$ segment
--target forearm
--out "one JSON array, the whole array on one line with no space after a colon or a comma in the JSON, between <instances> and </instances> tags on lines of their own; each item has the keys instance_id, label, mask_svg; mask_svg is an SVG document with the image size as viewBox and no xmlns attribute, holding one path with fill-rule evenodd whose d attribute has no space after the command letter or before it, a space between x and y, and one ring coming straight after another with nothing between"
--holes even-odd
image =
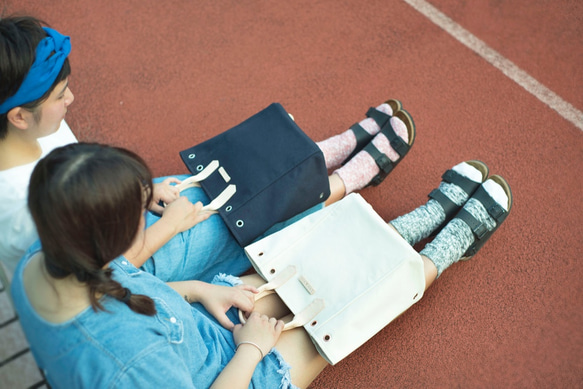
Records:
<instances>
[{"instance_id":1,"label":"forearm","mask_svg":"<svg viewBox=\"0 0 583 389\"><path fill-rule=\"evenodd\" d=\"M201 302L201 297L205 293L210 293L209 290L210 284L200 281L192 280L187 281L168 282L167 285L173 289L185 299L189 303Z\"/></svg>"},{"instance_id":2,"label":"forearm","mask_svg":"<svg viewBox=\"0 0 583 389\"><path fill-rule=\"evenodd\" d=\"M248 388L254 371L261 358L260 352L252 345L243 344L238 349L234 356L219 375L210 388L214 389L228 388L226 389Z\"/></svg>"},{"instance_id":3,"label":"forearm","mask_svg":"<svg viewBox=\"0 0 583 389\"><path fill-rule=\"evenodd\" d=\"M139 268L141 266L158 250L177 234L177 229L161 218L145 230L145 236L143 241L137 242L123 255L135 266Z\"/></svg>"}]
</instances>

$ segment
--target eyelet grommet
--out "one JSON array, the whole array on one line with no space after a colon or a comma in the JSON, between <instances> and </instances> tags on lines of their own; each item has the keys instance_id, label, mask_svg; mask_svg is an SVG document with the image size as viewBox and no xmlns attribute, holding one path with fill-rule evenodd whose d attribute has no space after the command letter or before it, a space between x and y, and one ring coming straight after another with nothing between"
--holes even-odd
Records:
<instances>
[{"instance_id":1,"label":"eyelet grommet","mask_svg":"<svg viewBox=\"0 0 583 389\"><path fill-rule=\"evenodd\" d=\"M326 335L323 337L324 341L328 342L331 338L330 335Z\"/></svg>"},{"instance_id":2,"label":"eyelet grommet","mask_svg":"<svg viewBox=\"0 0 583 389\"><path fill-rule=\"evenodd\" d=\"M321 193L319 197L321 199L324 197L324 193Z\"/></svg>"},{"instance_id":3,"label":"eyelet grommet","mask_svg":"<svg viewBox=\"0 0 583 389\"><path fill-rule=\"evenodd\" d=\"M198 165L196 168L196 170L200 172L201 171L205 168L204 167L203 165Z\"/></svg>"},{"instance_id":4,"label":"eyelet grommet","mask_svg":"<svg viewBox=\"0 0 583 389\"><path fill-rule=\"evenodd\" d=\"M197 156L193 153L191 154L189 154L188 157L189 159L193 159Z\"/></svg>"},{"instance_id":5,"label":"eyelet grommet","mask_svg":"<svg viewBox=\"0 0 583 389\"><path fill-rule=\"evenodd\" d=\"M236 222L236 226L240 228L244 226L244 224L243 220L237 220Z\"/></svg>"},{"instance_id":6,"label":"eyelet grommet","mask_svg":"<svg viewBox=\"0 0 583 389\"><path fill-rule=\"evenodd\" d=\"M272 268L271 270L270 268L270 274L275 274L276 270Z\"/></svg>"},{"instance_id":7,"label":"eyelet grommet","mask_svg":"<svg viewBox=\"0 0 583 389\"><path fill-rule=\"evenodd\" d=\"M264 255L264 252L259 252L258 255L260 257Z\"/></svg>"},{"instance_id":8,"label":"eyelet grommet","mask_svg":"<svg viewBox=\"0 0 583 389\"><path fill-rule=\"evenodd\" d=\"M311 326L316 326L317 325L317 321L315 320L311 322Z\"/></svg>"},{"instance_id":9,"label":"eyelet grommet","mask_svg":"<svg viewBox=\"0 0 583 389\"><path fill-rule=\"evenodd\" d=\"M230 212L232 209L232 205L231 207L230 205L226 207L225 210L226 212Z\"/></svg>"}]
</instances>

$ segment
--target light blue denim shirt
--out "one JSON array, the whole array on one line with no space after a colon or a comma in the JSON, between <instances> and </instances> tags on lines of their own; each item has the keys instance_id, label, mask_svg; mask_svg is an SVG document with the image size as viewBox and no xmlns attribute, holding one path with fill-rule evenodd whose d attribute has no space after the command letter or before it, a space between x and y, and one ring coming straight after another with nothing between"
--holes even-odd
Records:
<instances>
[{"instance_id":1,"label":"light blue denim shirt","mask_svg":"<svg viewBox=\"0 0 583 389\"><path fill-rule=\"evenodd\" d=\"M32 352L39 366L44 372L50 385L54 388L208 388L235 354L235 346L232 334L215 320L198 304L190 305L177 293L158 278L136 268L122 256L111 263L115 279L136 294L145 294L153 298L156 304L157 314L151 317L134 313L125 304L107 296L100 300L107 311L96 312L88 308L70 320L59 324L50 323L40 317L29 303L22 282L23 271L32 256L42 250L38 241L22 259L15 273L12 285L12 295L26 336L30 343ZM276 350L272 350L256 368L249 388L283 388L292 387L289 378L289 367ZM214 283L232 286L241 282L236 277L221 275L215 278ZM228 314L233 322L239 322L235 313L233 309Z\"/></svg>"}]
</instances>

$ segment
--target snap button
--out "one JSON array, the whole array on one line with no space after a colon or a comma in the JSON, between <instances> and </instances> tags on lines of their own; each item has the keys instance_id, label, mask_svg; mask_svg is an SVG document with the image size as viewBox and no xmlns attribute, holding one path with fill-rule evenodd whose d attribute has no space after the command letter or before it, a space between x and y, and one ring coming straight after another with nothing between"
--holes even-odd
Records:
<instances>
[{"instance_id":1,"label":"snap button","mask_svg":"<svg viewBox=\"0 0 583 389\"><path fill-rule=\"evenodd\" d=\"M194 159L195 158L195 154L193 153L191 154L189 154L188 157L190 159Z\"/></svg>"},{"instance_id":2,"label":"snap button","mask_svg":"<svg viewBox=\"0 0 583 389\"><path fill-rule=\"evenodd\" d=\"M126 261L122 261L123 266L124 265L127 265L129 263Z\"/></svg>"},{"instance_id":3,"label":"snap button","mask_svg":"<svg viewBox=\"0 0 583 389\"><path fill-rule=\"evenodd\" d=\"M170 322L174 324L175 322L176 324L177 319L175 317L171 317L170 320Z\"/></svg>"}]
</instances>

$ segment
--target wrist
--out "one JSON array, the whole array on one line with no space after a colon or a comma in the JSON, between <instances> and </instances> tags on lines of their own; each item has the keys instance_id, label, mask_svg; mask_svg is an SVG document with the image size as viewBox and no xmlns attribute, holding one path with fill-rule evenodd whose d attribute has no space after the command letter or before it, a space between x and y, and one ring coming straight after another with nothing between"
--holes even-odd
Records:
<instances>
[{"instance_id":1,"label":"wrist","mask_svg":"<svg viewBox=\"0 0 583 389\"><path fill-rule=\"evenodd\" d=\"M265 355L263 351L260 346L253 342L249 341L242 341L237 344L235 352L237 353L240 349L245 349L250 350L255 349L255 354L259 356L259 362L263 359Z\"/></svg>"},{"instance_id":2,"label":"wrist","mask_svg":"<svg viewBox=\"0 0 583 389\"><path fill-rule=\"evenodd\" d=\"M170 220L170 215L166 213L162 213L161 217L152 225L160 229L162 234L170 237L174 237L176 235L180 232L178 225Z\"/></svg>"}]
</instances>

